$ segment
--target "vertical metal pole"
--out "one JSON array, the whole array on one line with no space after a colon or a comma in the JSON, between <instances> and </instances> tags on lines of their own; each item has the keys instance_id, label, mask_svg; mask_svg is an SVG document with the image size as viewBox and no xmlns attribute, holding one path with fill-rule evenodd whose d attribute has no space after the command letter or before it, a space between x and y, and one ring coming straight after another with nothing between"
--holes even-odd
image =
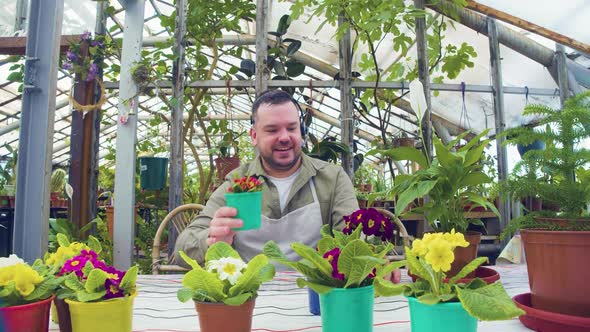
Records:
<instances>
[{"instance_id":1,"label":"vertical metal pole","mask_svg":"<svg viewBox=\"0 0 590 332\"><path fill-rule=\"evenodd\" d=\"M116 156L114 220L114 266L119 269L128 269L132 263L134 238L135 194L135 173L136 153L135 149L137 126L137 108L138 100L137 93L138 89L131 76L131 70L135 63L140 61L143 37L144 12L145 0L126 0L125 22L122 51L122 57L119 96L119 116L117 128Z\"/></svg>"},{"instance_id":2,"label":"vertical metal pole","mask_svg":"<svg viewBox=\"0 0 590 332\"><path fill-rule=\"evenodd\" d=\"M427 108L426 112L422 120L422 125L424 140L424 150L431 160L433 154L432 139L431 101L430 87L429 68L428 54L427 49L426 26L425 17L416 17L416 40L418 65L419 79L423 85ZM414 0L414 6L418 9L424 10L424 0Z\"/></svg>"},{"instance_id":3,"label":"vertical metal pole","mask_svg":"<svg viewBox=\"0 0 590 332\"><path fill-rule=\"evenodd\" d=\"M565 100L571 96L569 87L568 76L568 70L566 64L566 59L564 46L560 44L556 44L556 53L555 58L557 70L558 84L559 85L560 97L561 106L563 107Z\"/></svg>"},{"instance_id":4,"label":"vertical metal pole","mask_svg":"<svg viewBox=\"0 0 590 332\"><path fill-rule=\"evenodd\" d=\"M487 24L489 41L490 57L490 67L493 90L493 97L495 121L497 155L498 165L498 181L505 181L507 178L508 167L507 166L507 153L506 148L503 144L505 137L501 135L505 128L504 107L504 102L502 86L502 77L501 62L498 35L495 19L487 16ZM510 221L510 202L509 198L505 192L500 192L500 212L501 216L500 225L502 230L507 226Z\"/></svg>"},{"instance_id":5,"label":"vertical metal pole","mask_svg":"<svg viewBox=\"0 0 590 332\"><path fill-rule=\"evenodd\" d=\"M256 96L259 96L263 92L267 90L268 86L267 81L268 77L266 65L267 65L267 43L268 27L267 21L268 13L268 0L257 0L256 23L256 63L255 86Z\"/></svg>"},{"instance_id":6,"label":"vertical metal pole","mask_svg":"<svg viewBox=\"0 0 590 332\"><path fill-rule=\"evenodd\" d=\"M22 98L22 106L20 124L15 215L14 219L13 252L29 263L42 256L47 249L48 239L49 195L49 181L51 168L55 107L56 101L55 97L59 56L59 51L64 5L63 1L31 0L25 63L24 92Z\"/></svg>"},{"instance_id":7,"label":"vertical metal pole","mask_svg":"<svg viewBox=\"0 0 590 332\"><path fill-rule=\"evenodd\" d=\"M187 0L176 0L176 20L174 36L175 42L175 52L176 56L173 67L173 82L174 86L173 97L176 102L171 117L171 143L169 191L169 198L168 207L170 211L182 204L183 192L183 131L184 87L185 73L184 69L185 63L186 31L186 17L188 5ZM171 256L174 251L174 247L177 236L176 230L171 223L169 226L168 247L168 255Z\"/></svg>"},{"instance_id":8,"label":"vertical metal pole","mask_svg":"<svg viewBox=\"0 0 590 332\"><path fill-rule=\"evenodd\" d=\"M351 41L350 30L346 30L339 43L340 90L340 97L341 123L342 133L341 137L342 143L349 147L351 154L343 154L342 159L342 166L352 181L354 176L353 171L353 158L352 151L354 134L353 117L353 103L351 89ZM346 19L343 14L339 14L338 24L341 25L345 23Z\"/></svg>"},{"instance_id":9,"label":"vertical metal pole","mask_svg":"<svg viewBox=\"0 0 590 332\"><path fill-rule=\"evenodd\" d=\"M17 0L16 6L14 30L17 31L23 30L26 28L27 10L27 4L28 0Z\"/></svg>"}]
</instances>

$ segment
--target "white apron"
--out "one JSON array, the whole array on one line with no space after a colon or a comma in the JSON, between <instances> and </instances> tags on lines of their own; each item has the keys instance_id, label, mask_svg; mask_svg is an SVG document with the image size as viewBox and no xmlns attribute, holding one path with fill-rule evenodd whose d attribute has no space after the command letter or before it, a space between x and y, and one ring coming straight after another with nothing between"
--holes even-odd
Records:
<instances>
[{"instance_id":1,"label":"white apron","mask_svg":"<svg viewBox=\"0 0 590 332\"><path fill-rule=\"evenodd\" d=\"M234 247L245 261L249 261L256 255L261 253L265 243L273 239L290 260L299 260L300 258L290 247L291 243L295 242L299 242L311 247L315 247L321 237L320 230L323 224L322 219L320 205L313 180L311 178L309 183L313 198L313 202L289 213L279 219L272 219L262 215L261 218L261 228L254 230L238 231L234 238ZM279 265L276 269L285 269L286 267Z\"/></svg>"}]
</instances>

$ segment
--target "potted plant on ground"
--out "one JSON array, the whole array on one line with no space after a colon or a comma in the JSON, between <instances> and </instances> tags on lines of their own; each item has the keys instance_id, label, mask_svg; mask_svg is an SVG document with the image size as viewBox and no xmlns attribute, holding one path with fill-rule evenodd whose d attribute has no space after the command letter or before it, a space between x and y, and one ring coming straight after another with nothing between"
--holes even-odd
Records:
<instances>
[{"instance_id":1,"label":"potted plant on ground","mask_svg":"<svg viewBox=\"0 0 590 332\"><path fill-rule=\"evenodd\" d=\"M7 332L26 331L47 331L48 329L50 307L54 292L60 280L53 275L48 267L40 260L36 260L31 267L15 255L11 255L7 257L0 257L0 328L5 328Z\"/></svg>"},{"instance_id":2,"label":"potted plant on ground","mask_svg":"<svg viewBox=\"0 0 590 332\"><path fill-rule=\"evenodd\" d=\"M378 241L378 245L365 242L370 236L389 239L394 230L392 224L380 214L364 219L361 214L349 216L345 230L341 231L333 230L332 234L327 225L322 228L322 237L318 243L317 249L298 243L290 244L293 251L301 257L301 261L292 261L287 258L275 242L269 241L262 251L272 260L300 272L304 277L297 279L297 286L302 287L307 286L320 294L320 304L322 319L322 331L327 332L357 332L372 331L373 323L373 311L374 297L381 295L379 291L373 288L375 278L383 278L400 266L404 265L404 262L389 263L385 257L393 247L391 243ZM365 221L354 228L353 224L359 217ZM363 229L365 236L362 240Z\"/></svg>"},{"instance_id":3,"label":"potted plant on ground","mask_svg":"<svg viewBox=\"0 0 590 332\"><path fill-rule=\"evenodd\" d=\"M537 309L570 315L590 317L590 266L580 263L588 260L588 253L590 249L590 220L588 216L588 205L590 201L590 150L583 147L582 141L590 137L590 91L566 100L563 109L559 110L540 105L529 105L525 107L524 115L537 115L542 117L538 122L538 128L519 127L506 131L511 143L527 145L536 140L545 142L545 150L531 150L525 153L508 182L512 195L517 198L537 196L544 202L556 206L558 211L550 210L535 211L518 218L513 219L506 233L520 229L525 249L531 294L532 306ZM517 172L524 165L535 165L527 172Z\"/></svg>"},{"instance_id":4,"label":"potted plant on ground","mask_svg":"<svg viewBox=\"0 0 590 332\"><path fill-rule=\"evenodd\" d=\"M392 284L376 278L374 285L376 291L387 296L403 294L408 300L410 308L411 326L413 332L440 332L452 331L473 332L477 331L477 319L484 320L504 320L513 318L524 314L513 302L499 281L489 285L478 277L467 283L458 282L488 259L483 257L477 258L465 266L458 274L446 281L447 275L454 259L453 248L468 245L462 233L451 232L444 233L432 233L423 240L415 240L412 245L412 249L405 247L407 265L418 277L417 282L406 284Z\"/></svg>"},{"instance_id":5,"label":"potted plant on ground","mask_svg":"<svg viewBox=\"0 0 590 332\"><path fill-rule=\"evenodd\" d=\"M218 130L222 136L218 144L212 152L217 154L217 158L214 160L217 173L217 177L219 181L223 181L228 173L240 166L239 149L239 137L244 133L239 133L228 127L227 120L220 120L218 126L210 125L209 131L214 135Z\"/></svg>"},{"instance_id":6,"label":"potted plant on ground","mask_svg":"<svg viewBox=\"0 0 590 332\"><path fill-rule=\"evenodd\" d=\"M178 291L177 297L182 303L193 299L199 317L200 331L205 332L235 332L250 331L253 311L258 290L263 282L272 280L275 274L275 269L264 254L259 254L247 263L243 261L237 252L228 244L224 242L217 242L208 248L205 257L205 269L180 250L179 255L193 268L183 278L182 282L183 288Z\"/></svg>"}]
</instances>

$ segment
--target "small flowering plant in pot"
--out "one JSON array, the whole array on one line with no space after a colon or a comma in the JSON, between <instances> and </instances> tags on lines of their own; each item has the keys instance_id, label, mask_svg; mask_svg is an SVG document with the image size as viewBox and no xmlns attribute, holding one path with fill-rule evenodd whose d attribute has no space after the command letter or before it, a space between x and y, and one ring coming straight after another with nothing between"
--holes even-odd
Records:
<instances>
[{"instance_id":1,"label":"small flowering plant in pot","mask_svg":"<svg viewBox=\"0 0 590 332\"><path fill-rule=\"evenodd\" d=\"M11 255L7 257L0 257L0 328L4 327L8 331L47 331L48 327L50 307L54 292L60 281L40 259L36 260L33 265L29 265L15 255Z\"/></svg>"},{"instance_id":2,"label":"small flowering plant in pot","mask_svg":"<svg viewBox=\"0 0 590 332\"><path fill-rule=\"evenodd\" d=\"M193 299L199 318L200 330L204 332L212 332L223 331L230 332L249 331L251 328L252 314L258 289L264 282L272 280L275 274L275 268L264 254L259 254L247 263L243 261L237 252L228 244L224 242L217 242L209 247L205 256L205 268L202 267L180 250L180 256L193 268L184 277L182 281L183 288L178 290L177 297L182 303Z\"/></svg>"},{"instance_id":3,"label":"small flowering plant in pot","mask_svg":"<svg viewBox=\"0 0 590 332\"><path fill-rule=\"evenodd\" d=\"M264 181L261 176L251 175L247 175L243 177L235 177L227 190L225 195L227 207L228 206L236 208L237 212L236 218L243 220L243 226L240 228L235 229L237 230L247 230L260 228L261 223L262 191L264 187Z\"/></svg>"},{"instance_id":4,"label":"small flowering plant in pot","mask_svg":"<svg viewBox=\"0 0 590 332\"><path fill-rule=\"evenodd\" d=\"M307 286L320 294L320 304L322 319L323 332L342 331L372 331L373 322L373 311L374 297L382 295L378 290L373 287L375 280L380 279L384 284L391 283L385 277L398 267L403 266L405 262L396 262L389 264L385 256L394 246L387 241L383 246L376 246L368 243L361 239L364 227L364 223L359 223L355 229L349 232L351 224L347 224L346 233L334 230L331 234L328 225L321 229L322 237L318 243L317 249L298 243L291 244L292 250L302 258L298 261L292 261L287 258L275 242L269 241L262 250L270 259L297 271L304 276L296 280L299 287Z\"/></svg>"},{"instance_id":5,"label":"small flowering plant in pot","mask_svg":"<svg viewBox=\"0 0 590 332\"><path fill-rule=\"evenodd\" d=\"M121 271L111 266L106 265L102 260L98 259L98 253L90 249L82 249L80 254L66 260L58 273L63 276L62 290L58 294L59 298L63 298L68 305L71 319L71 330L75 332L80 331L111 331L122 332L131 331L133 301L136 295L136 281L139 267L133 266L126 271Z\"/></svg>"},{"instance_id":6,"label":"small flowering plant in pot","mask_svg":"<svg viewBox=\"0 0 590 332\"><path fill-rule=\"evenodd\" d=\"M415 240L411 248L405 247L407 266L417 278L416 282L408 284L393 284L377 279L374 285L376 290L385 295L397 295L402 294L407 297L410 305L412 331L477 331L477 320L504 320L513 318L525 314L513 302L500 282L489 284L477 277L466 284L458 281L463 278L487 261L486 257L476 258L468 264L456 275L445 281L454 259L453 248L468 245L462 233L452 232L427 234L422 240Z\"/></svg>"}]
</instances>

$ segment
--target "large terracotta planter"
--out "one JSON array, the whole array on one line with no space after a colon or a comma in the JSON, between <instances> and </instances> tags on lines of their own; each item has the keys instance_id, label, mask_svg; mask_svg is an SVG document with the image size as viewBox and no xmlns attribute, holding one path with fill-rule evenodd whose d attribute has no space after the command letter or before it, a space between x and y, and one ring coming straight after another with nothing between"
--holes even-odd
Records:
<instances>
[{"instance_id":1,"label":"large terracotta planter","mask_svg":"<svg viewBox=\"0 0 590 332\"><path fill-rule=\"evenodd\" d=\"M217 172L217 178L222 181L224 180L226 175L233 170L240 166L240 159L237 157L219 157L214 160Z\"/></svg>"},{"instance_id":2,"label":"large terracotta planter","mask_svg":"<svg viewBox=\"0 0 590 332\"><path fill-rule=\"evenodd\" d=\"M251 330L253 309L255 305L255 299L252 299L239 306L232 306L221 303L195 302L195 307L198 313L200 328L200 332L218 332L222 331L227 332L242 332Z\"/></svg>"},{"instance_id":3,"label":"large terracotta planter","mask_svg":"<svg viewBox=\"0 0 590 332\"><path fill-rule=\"evenodd\" d=\"M455 258L451 266L451 269L447 275L449 277L453 277L466 265L477 257L478 246L481 241L481 233L472 231L468 231L464 234L465 240L471 244L467 247L456 247L454 251ZM475 272L471 272L466 278L475 278Z\"/></svg>"},{"instance_id":4,"label":"large terracotta planter","mask_svg":"<svg viewBox=\"0 0 590 332\"><path fill-rule=\"evenodd\" d=\"M590 231L558 231L536 230L522 230L521 234L524 245L533 307L542 310L576 316L590 317L590 266L589 262L590 248Z\"/></svg>"},{"instance_id":5,"label":"large terracotta planter","mask_svg":"<svg viewBox=\"0 0 590 332\"><path fill-rule=\"evenodd\" d=\"M7 332L20 332L24 331L33 332L44 332L48 331L49 323L49 316L51 304L53 297L52 295L50 298L36 302L22 305L5 307L0 308L0 331Z\"/></svg>"}]
</instances>

